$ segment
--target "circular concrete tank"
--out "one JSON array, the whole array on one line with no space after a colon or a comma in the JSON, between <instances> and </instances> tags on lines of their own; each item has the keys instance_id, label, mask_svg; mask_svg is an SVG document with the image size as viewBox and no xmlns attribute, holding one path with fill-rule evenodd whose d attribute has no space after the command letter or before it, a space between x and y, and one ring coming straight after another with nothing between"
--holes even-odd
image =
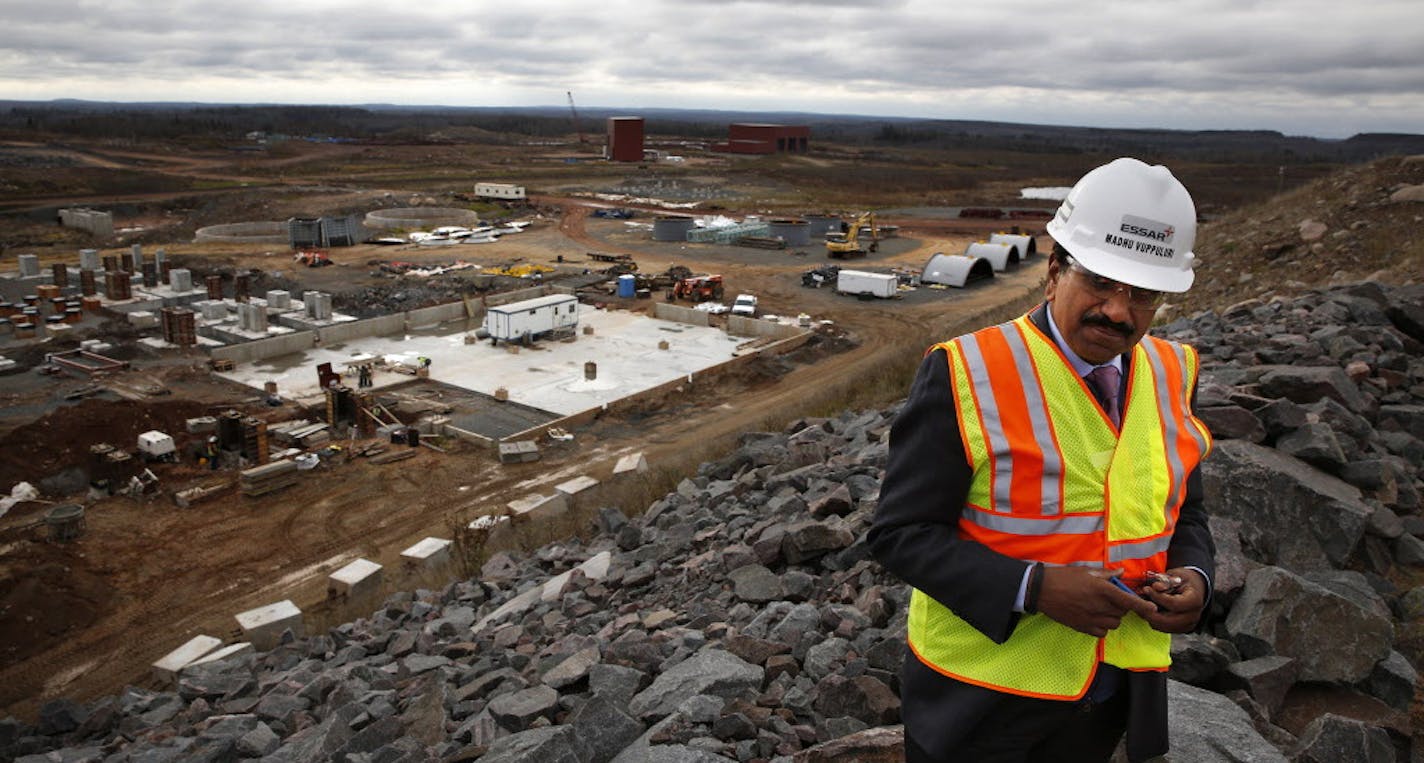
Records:
<instances>
[{"instance_id":1,"label":"circular concrete tank","mask_svg":"<svg viewBox=\"0 0 1424 763\"><path fill-rule=\"evenodd\" d=\"M464 226L472 226L479 222L479 215L472 210L456 208L428 207L410 207L377 210L367 213L364 224L369 228L380 229L395 229L399 228L412 229L429 228L449 225Z\"/></svg>"},{"instance_id":2,"label":"circular concrete tank","mask_svg":"<svg viewBox=\"0 0 1424 763\"><path fill-rule=\"evenodd\" d=\"M247 222L215 225L197 229L194 240L201 242L207 241L237 243L286 243L288 239L288 227L285 222L270 221L266 222Z\"/></svg>"},{"instance_id":3,"label":"circular concrete tank","mask_svg":"<svg viewBox=\"0 0 1424 763\"><path fill-rule=\"evenodd\" d=\"M768 225L768 236L782 239L788 247L807 246L810 242L810 224L803 220L779 219L771 221Z\"/></svg>"},{"instance_id":4,"label":"circular concrete tank","mask_svg":"<svg viewBox=\"0 0 1424 763\"><path fill-rule=\"evenodd\" d=\"M841 218L837 215L804 215L809 226L807 235L820 239L829 233L841 233Z\"/></svg>"},{"instance_id":5,"label":"circular concrete tank","mask_svg":"<svg viewBox=\"0 0 1424 763\"><path fill-rule=\"evenodd\" d=\"M84 516L85 511L83 506L75 504L64 504L51 509L45 516L45 522L48 527L50 540L65 541L80 537L83 533L85 526Z\"/></svg>"},{"instance_id":6,"label":"circular concrete tank","mask_svg":"<svg viewBox=\"0 0 1424 763\"><path fill-rule=\"evenodd\" d=\"M694 221L692 217L672 216L661 216L654 219L652 235L654 241L672 242L676 241L681 242L687 240L687 234L694 226Z\"/></svg>"}]
</instances>

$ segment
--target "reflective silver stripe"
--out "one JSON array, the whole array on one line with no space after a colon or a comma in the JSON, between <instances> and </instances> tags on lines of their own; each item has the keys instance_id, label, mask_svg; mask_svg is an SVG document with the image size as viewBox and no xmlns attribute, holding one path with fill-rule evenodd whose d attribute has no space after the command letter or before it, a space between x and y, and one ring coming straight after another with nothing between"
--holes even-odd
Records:
<instances>
[{"instance_id":1,"label":"reflective silver stripe","mask_svg":"<svg viewBox=\"0 0 1424 763\"><path fill-rule=\"evenodd\" d=\"M1025 398L1035 440L1043 459L1040 508L1044 514L1055 515L1062 511L1062 500L1059 478L1064 472L1062 457L1051 435L1052 430L1043 391L1034 374L1034 366L1029 348L1020 332L1012 324L999 327L1015 360Z\"/></svg>"},{"instance_id":2,"label":"reflective silver stripe","mask_svg":"<svg viewBox=\"0 0 1424 763\"><path fill-rule=\"evenodd\" d=\"M993 507L1008 512L1011 508L1013 469L1008 439L1003 429L1002 421L989 379L989 374L976 336L971 334L961 338L960 344L970 380L976 394L976 404L988 443L989 454L994 464L993 483Z\"/></svg>"},{"instance_id":3,"label":"reflective silver stripe","mask_svg":"<svg viewBox=\"0 0 1424 763\"><path fill-rule=\"evenodd\" d=\"M965 505L961 516L963 520L988 530L1023 536L1042 536L1058 534L1073 535L1084 535L1098 533L1104 529L1104 515L1100 513L1088 514L1069 514L1048 518L1035 518L991 512Z\"/></svg>"},{"instance_id":4,"label":"reflective silver stripe","mask_svg":"<svg viewBox=\"0 0 1424 763\"><path fill-rule=\"evenodd\" d=\"M1187 377L1188 363L1188 354L1186 346L1176 343L1170 343L1179 358L1179 362L1183 370L1183 384L1181 385L1182 409L1188 416L1192 415L1191 397L1192 387L1191 380ZM1206 453L1209 446L1206 436L1195 426L1188 426L1187 430L1196 442L1202 453Z\"/></svg>"},{"instance_id":5,"label":"reflective silver stripe","mask_svg":"<svg viewBox=\"0 0 1424 763\"><path fill-rule=\"evenodd\" d=\"M1152 369L1157 403L1164 434L1164 451L1169 470L1169 492L1163 510L1168 512L1179 503L1185 484L1186 472L1175 444L1181 432L1177 417L1173 415L1173 391L1168 386L1164 364L1157 350L1156 342L1148 340L1141 343ZM1167 515L1165 526L1171 527L1170 514Z\"/></svg>"},{"instance_id":6,"label":"reflective silver stripe","mask_svg":"<svg viewBox=\"0 0 1424 763\"><path fill-rule=\"evenodd\" d=\"M1165 553L1171 542L1171 535L1165 535L1156 538L1111 546L1109 550L1109 561L1116 563L1139 559L1149 559L1159 553Z\"/></svg>"}]
</instances>

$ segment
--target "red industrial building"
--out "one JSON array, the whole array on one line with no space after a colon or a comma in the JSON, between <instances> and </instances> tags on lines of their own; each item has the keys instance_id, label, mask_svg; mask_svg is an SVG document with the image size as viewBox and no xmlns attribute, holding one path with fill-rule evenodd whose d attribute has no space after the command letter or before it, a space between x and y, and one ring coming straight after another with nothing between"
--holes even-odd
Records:
<instances>
[{"instance_id":1,"label":"red industrial building","mask_svg":"<svg viewBox=\"0 0 1424 763\"><path fill-rule=\"evenodd\" d=\"M808 149L810 130L809 126L802 125L798 126L752 123L734 123L729 126L728 142L715 144L712 148L717 151L748 154L769 154L781 152L805 153Z\"/></svg>"},{"instance_id":2,"label":"red industrial building","mask_svg":"<svg viewBox=\"0 0 1424 763\"><path fill-rule=\"evenodd\" d=\"M607 120L608 145L608 159L612 161L639 162L643 161L644 127L644 119L640 117L612 117Z\"/></svg>"}]
</instances>

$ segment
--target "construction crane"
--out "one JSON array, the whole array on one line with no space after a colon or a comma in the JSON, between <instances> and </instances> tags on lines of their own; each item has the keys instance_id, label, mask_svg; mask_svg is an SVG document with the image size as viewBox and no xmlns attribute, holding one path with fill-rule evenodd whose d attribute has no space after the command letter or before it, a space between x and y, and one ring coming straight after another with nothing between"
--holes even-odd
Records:
<instances>
[{"instance_id":1,"label":"construction crane","mask_svg":"<svg viewBox=\"0 0 1424 763\"><path fill-rule=\"evenodd\" d=\"M582 145L587 143L579 118L571 91L566 91L571 112L571 116L574 128L578 136L578 142Z\"/></svg>"}]
</instances>

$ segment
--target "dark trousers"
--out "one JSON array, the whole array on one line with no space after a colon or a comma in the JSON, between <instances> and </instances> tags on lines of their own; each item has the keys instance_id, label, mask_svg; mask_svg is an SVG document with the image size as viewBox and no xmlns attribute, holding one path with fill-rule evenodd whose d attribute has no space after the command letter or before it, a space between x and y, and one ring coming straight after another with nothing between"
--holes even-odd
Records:
<instances>
[{"instance_id":1,"label":"dark trousers","mask_svg":"<svg viewBox=\"0 0 1424 763\"><path fill-rule=\"evenodd\" d=\"M906 763L1105 763L1110 760L1126 729L1129 691L1120 690L1102 703L1043 700L1006 694L1002 695L974 730L951 754L939 759L934 758L905 736Z\"/></svg>"}]
</instances>

